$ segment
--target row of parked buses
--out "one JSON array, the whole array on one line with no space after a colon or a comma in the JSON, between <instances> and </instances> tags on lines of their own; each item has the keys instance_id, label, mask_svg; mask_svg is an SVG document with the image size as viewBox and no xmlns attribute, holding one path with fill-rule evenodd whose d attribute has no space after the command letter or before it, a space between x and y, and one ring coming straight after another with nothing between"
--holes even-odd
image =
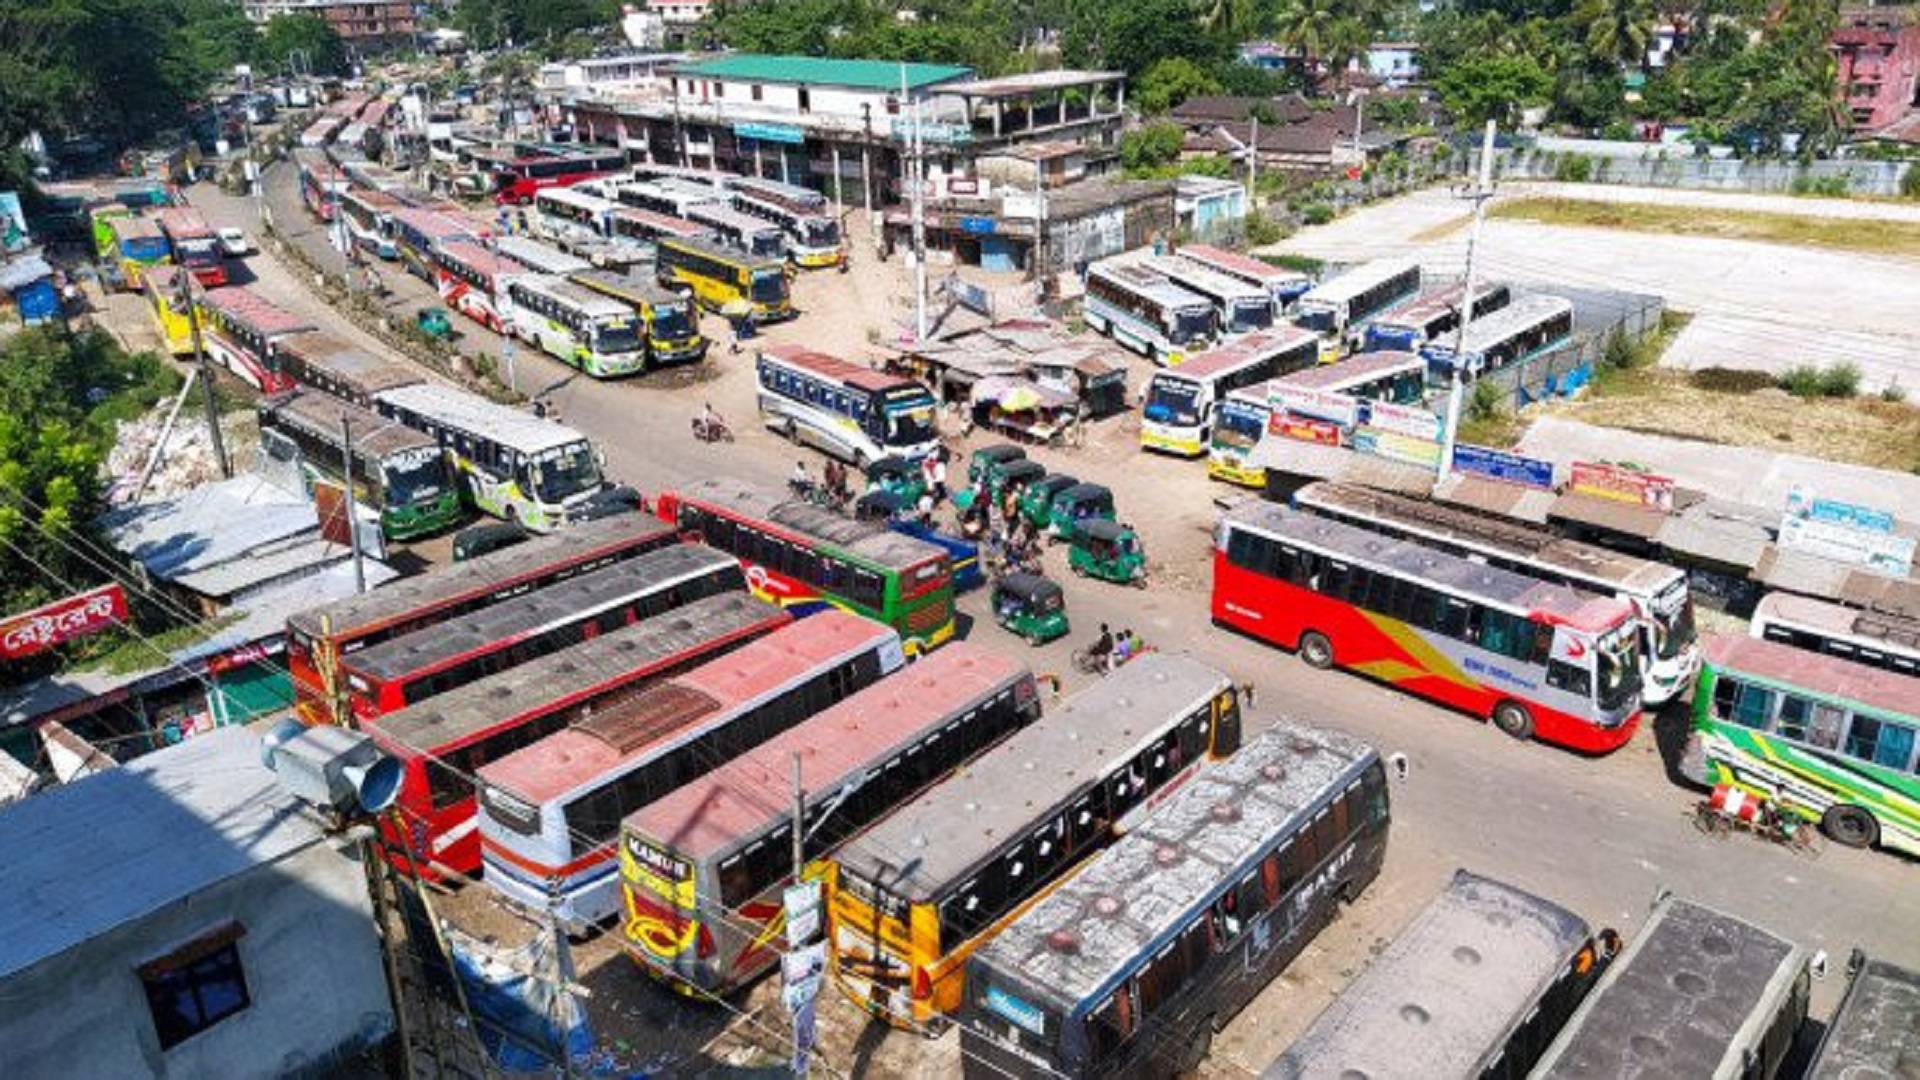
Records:
<instances>
[{"instance_id":1,"label":"row of parked buses","mask_svg":"<svg viewBox=\"0 0 1920 1080\"><path fill-rule=\"evenodd\" d=\"M202 287L225 285L229 276L225 261L228 253L217 233L198 211L184 206L158 205L130 205L124 201L100 201L89 209L96 256L105 264L109 277L130 291L143 289L147 276L158 268L173 267L187 271Z\"/></svg>"}]
</instances>

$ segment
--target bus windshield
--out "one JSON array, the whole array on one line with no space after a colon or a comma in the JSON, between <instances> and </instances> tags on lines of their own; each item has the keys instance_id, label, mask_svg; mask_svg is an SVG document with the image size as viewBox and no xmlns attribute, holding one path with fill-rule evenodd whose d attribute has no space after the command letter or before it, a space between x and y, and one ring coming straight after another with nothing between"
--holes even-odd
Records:
<instances>
[{"instance_id":1,"label":"bus windshield","mask_svg":"<svg viewBox=\"0 0 1920 1080\"><path fill-rule=\"evenodd\" d=\"M783 270L762 270L753 272L750 294L752 300L762 303L778 303L786 299L786 284Z\"/></svg>"},{"instance_id":2,"label":"bus windshield","mask_svg":"<svg viewBox=\"0 0 1920 1080\"><path fill-rule=\"evenodd\" d=\"M534 458L533 482L536 498L543 503L559 504L574 496L597 488L601 482L600 470L590 447L585 440L544 452Z\"/></svg>"},{"instance_id":3,"label":"bus windshield","mask_svg":"<svg viewBox=\"0 0 1920 1080\"><path fill-rule=\"evenodd\" d=\"M652 306L651 332L654 337L676 340L687 336L693 331L688 306L683 303L668 303Z\"/></svg>"},{"instance_id":4,"label":"bus windshield","mask_svg":"<svg viewBox=\"0 0 1920 1080\"><path fill-rule=\"evenodd\" d=\"M436 449L417 449L394 454L382 460L381 465L387 505L392 506L405 506L432 501L441 495L445 479L441 453Z\"/></svg>"},{"instance_id":5,"label":"bus windshield","mask_svg":"<svg viewBox=\"0 0 1920 1080\"><path fill-rule=\"evenodd\" d=\"M1691 599L1689 595L1671 612L1654 612L1652 649L1656 659L1671 660L1693 644L1697 636Z\"/></svg>"},{"instance_id":6,"label":"bus windshield","mask_svg":"<svg viewBox=\"0 0 1920 1080\"><path fill-rule=\"evenodd\" d=\"M1597 652L1598 674L1597 703L1602 710L1610 711L1624 706L1640 690L1640 681L1636 639L1630 625L1618 628L1600 642Z\"/></svg>"},{"instance_id":7,"label":"bus windshield","mask_svg":"<svg viewBox=\"0 0 1920 1080\"><path fill-rule=\"evenodd\" d=\"M930 402L900 406L890 406L887 410L889 444L895 446L911 446L929 442L936 438L934 412Z\"/></svg>"},{"instance_id":8,"label":"bus windshield","mask_svg":"<svg viewBox=\"0 0 1920 1080\"><path fill-rule=\"evenodd\" d=\"M767 232L754 235L750 238L750 252L757 257L777 257L785 252L785 241L783 235L777 232Z\"/></svg>"},{"instance_id":9,"label":"bus windshield","mask_svg":"<svg viewBox=\"0 0 1920 1080\"><path fill-rule=\"evenodd\" d=\"M841 241L839 223L826 217L817 219L807 219L802 222L802 233L805 244L814 247L824 247L837 246Z\"/></svg>"},{"instance_id":10,"label":"bus windshield","mask_svg":"<svg viewBox=\"0 0 1920 1080\"><path fill-rule=\"evenodd\" d=\"M1174 314L1173 337L1180 342L1189 342L1207 337L1213 330L1213 310L1209 307L1196 307L1178 310Z\"/></svg>"},{"instance_id":11,"label":"bus windshield","mask_svg":"<svg viewBox=\"0 0 1920 1080\"><path fill-rule=\"evenodd\" d=\"M601 321L595 324L595 349L602 354L616 354L633 352L642 348L642 340L637 320L629 316L622 316Z\"/></svg>"},{"instance_id":12,"label":"bus windshield","mask_svg":"<svg viewBox=\"0 0 1920 1080\"><path fill-rule=\"evenodd\" d=\"M1157 376L1151 381L1145 415L1150 420L1194 425L1200 421L1198 406L1200 385L1186 379Z\"/></svg>"},{"instance_id":13,"label":"bus windshield","mask_svg":"<svg viewBox=\"0 0 1920 1080\"><path fill-rule=\"evenodd\" d=\"M1334 311L1326 308L1302 306L1295 315L1293 321L1300 327L1323 334L1331 333L1335 328Z\"/></svg>"},{"instance_id":14,"label":"bus windshield","mask_svg":"<svg viewBox=\"0 0 1920 1080\"><path fill-rule=\"evenodd\" d=\"M1214 428L1214 442L1221 446L1250 451L1262 439L1269 418L1268 414L1257 407L1232 401L1222 403L1217 415Z\"/></svg>"},{"instance_id":15,"label":"bus windshield","mask_svg":"<svg viewBox=\"0 0 1920 1080\"><path fill-rule=\"evenodd\" d=\"M1270 302L1243 301L1233 304L1227 330L1233 333L1244 333L1270 328L1273 322L1273 308Z\"/></svg>"},{"instance_id":16,"label":"bus windshield","mask_svg":"<svg viewBox=\"0 0 1920 1080\"><path fill-rule=\"evenodd\" d=\"M220 257L215 239L210 237L191 237L181 239L177 245L177 250L182 262L191 267L198 267L219 263Z\"/></svg>"}]
</instances>

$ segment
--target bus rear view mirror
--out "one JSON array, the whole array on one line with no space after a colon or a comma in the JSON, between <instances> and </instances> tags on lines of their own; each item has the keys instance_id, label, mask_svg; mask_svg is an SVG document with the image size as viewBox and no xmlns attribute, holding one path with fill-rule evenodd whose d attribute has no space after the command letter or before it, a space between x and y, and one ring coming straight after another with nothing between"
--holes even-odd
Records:
<instances>
[{"instance_id":1,"label":"bus rear view mirror","mask_svg":"<svg viewBox=\"0 0 1920 1080\"><path fill-rule=\"evenodd\" d=\"M1809 962L1809 969L1814 979L1824 981L1828 973L1829 965L1829 958L1826 950L1817 950Z\"/></svg>"},{"instance_id":2,"label":"bus rear view mirror","mask_svg":"<svg viewBox=\"0 0 1920 1080\"><path fill-rule=\"evenodd\" d=\"M1389 754L1386 760L1394 780L1404 782L1410 775L1410 761L1406 754L1399 752Z\"/></svg>"}]
</instances>

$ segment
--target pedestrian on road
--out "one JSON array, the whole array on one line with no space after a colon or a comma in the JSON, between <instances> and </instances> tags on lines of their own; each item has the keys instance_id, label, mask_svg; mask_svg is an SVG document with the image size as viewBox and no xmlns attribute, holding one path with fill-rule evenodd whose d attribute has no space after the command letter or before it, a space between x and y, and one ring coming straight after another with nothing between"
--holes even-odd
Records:
<instances>
[{"instance_id":1,"label":"pedestrian on road","mask_svg":"<svg viewBox=\"0 0 1920 1080\"><path fill-rule=\"evenodd\" d=\"M948 492L947 487L946 449L938 446L931 457L932 465L931 489L936 502L942 502L946 500Z\"/></svg>"}]
</instances>

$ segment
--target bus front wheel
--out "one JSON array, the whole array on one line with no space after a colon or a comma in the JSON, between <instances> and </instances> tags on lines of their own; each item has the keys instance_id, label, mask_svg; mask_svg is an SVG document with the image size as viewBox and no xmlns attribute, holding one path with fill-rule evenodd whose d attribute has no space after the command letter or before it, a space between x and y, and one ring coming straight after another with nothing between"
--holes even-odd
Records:
<instances>
[{"instance_id":1,"label":"bus front wheel","mask_svg":"<svg viewBox=\"0 0 1920 1080\"><path fill-rule=\"evenodd\" d=\"M1305 631L1299 639L1298 654L1304 663L1311 667L1322 670L1330 669L1334 663L1334 652L1330 640L1323 634L1317 631Z\"/></svg>"},{"instance_id":2,"label":"bus front wheel","mask_svg":"<svg viewBox=\"0 0 1920 1080\"><path fill-rule=\"evenodd\" d=\"M1513 701L1504 701L1495 707L1492 716L1492 721L1499 730L1516 739L1524 741L1529 739L1533 736L1535 728L1534 720L1525 706Z\"/></svg>"},{"instance_id":3,"label":"bus front wheel","mask_svg":"<svg viewBox=\"0 0 1920 1080\"><path fill-rule=\"evenodd\" d=\"M1853 848L1865 848L1873 846L1878 840L1879 828L1877 822L1869 812L1859 807L1850 805L1836 805L1829 808L1821 818L1821 830L1836 843Z\"/></svg>"}]
</instances>

